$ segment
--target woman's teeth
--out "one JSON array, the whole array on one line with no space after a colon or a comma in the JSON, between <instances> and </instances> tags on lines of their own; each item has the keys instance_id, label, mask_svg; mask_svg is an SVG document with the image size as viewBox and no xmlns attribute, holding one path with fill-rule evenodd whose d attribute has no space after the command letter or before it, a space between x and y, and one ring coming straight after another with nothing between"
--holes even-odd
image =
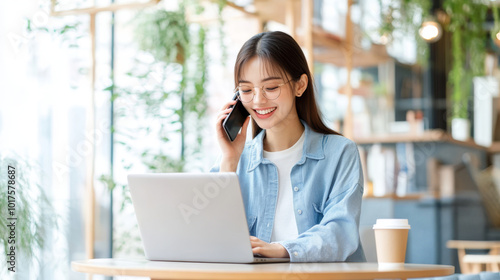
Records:
<instances>
[{"instance_id":1,"label":"woman's teeth","mask_svg":"<svg viewBox=\"0 0 500 280\"><path fill-rule=\"evenodd\" d=\"M269 113L275 110L276 108L275 106L275 108L263 110L254 110L259 114L264 115Z\"/></svg>"}]
</instances>

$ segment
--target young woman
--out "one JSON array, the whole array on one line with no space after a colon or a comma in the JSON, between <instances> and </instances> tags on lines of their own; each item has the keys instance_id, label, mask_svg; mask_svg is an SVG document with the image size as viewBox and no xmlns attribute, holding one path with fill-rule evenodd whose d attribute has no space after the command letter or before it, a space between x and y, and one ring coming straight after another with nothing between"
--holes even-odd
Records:
<instances>
[{"instance_id":1,"label":"young woman","mask_svg":"<svg viewBox=\"0 0 500 280\"><path fill-rule=\"evenodd\" d=\"M246 42L238 54L235 66L235 83L239 98L250 115L233 143L228 139L221 125L235 101L224 104L217 119L216 130L219 144L222 151L221 163L213 171L236 172L239 178L251 237L253 252L268 257L290 257L291 262L365 261L358 230L363 188L362 171L357 148L353 142L330 129L322 121L315 100L312 78L302 50L292 37L282 32L265 32L255 36ZM245 144L247 127L251 117L253 125L253 139Z\"/></svg>"}]
</instances>

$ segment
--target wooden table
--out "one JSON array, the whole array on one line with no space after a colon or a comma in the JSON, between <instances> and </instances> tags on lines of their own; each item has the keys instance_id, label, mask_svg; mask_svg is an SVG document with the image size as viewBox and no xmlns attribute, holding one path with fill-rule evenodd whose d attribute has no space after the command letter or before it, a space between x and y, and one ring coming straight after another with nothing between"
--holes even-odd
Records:
<instances>
[{"instance_id":1,"label":"wooden table","mask_svg":"<svg viewBox=\"0 0 500 280\"><path fill-rule=\"evenodd\" d=\"M443 276L454 274L454 267L446 265L405 264L403 267L389 270L379 269L378 263L282 263L248 264L204 263L180 262L170 262L150 261L142 259L92 259L84 261L72 261L72 269L79 272L112 276L135 276L148 277L152 279L201 280L224 280L228 279L235 280L279 280L294 279L298 280L333 279L400 279Z\"/></svg>"},{"instance_id":2,"label":"wooden table","mask_svg":"<svg viewBox=\"0 0 500 280\"><path fill-rule=\"evenodd\" d=\"M475 264L486 258L483 258L476 256L471 257L466 255L466 250L489 250L489 256L500 255L500 241L481 241L459 240L451 240L447 242L447 248L457 249L460 268L462 273L477 273L477 265L469 266L468 263ZM491 257L486 257L487 261L482 263L484 263L487 265L487 270L494 270L492 265L487 262L491 261Z\"/></svg>"}]
</instances>

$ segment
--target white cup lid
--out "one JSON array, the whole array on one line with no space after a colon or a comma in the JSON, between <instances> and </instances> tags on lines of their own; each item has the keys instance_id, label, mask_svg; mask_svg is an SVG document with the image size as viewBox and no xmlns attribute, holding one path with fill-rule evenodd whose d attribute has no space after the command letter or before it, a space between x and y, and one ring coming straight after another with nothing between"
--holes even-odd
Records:
<instances>
[{"instance_id":1,"label":"white cup lid","mask_svg":"<svg viewBox=\"0 0 500 280\"><path fill-rule=\"evenodd\" d=\"M410 229L410 226L407 219L378 219L377 218L376 223L373 227L373 229Z\"/></svg>"}]
</instances>

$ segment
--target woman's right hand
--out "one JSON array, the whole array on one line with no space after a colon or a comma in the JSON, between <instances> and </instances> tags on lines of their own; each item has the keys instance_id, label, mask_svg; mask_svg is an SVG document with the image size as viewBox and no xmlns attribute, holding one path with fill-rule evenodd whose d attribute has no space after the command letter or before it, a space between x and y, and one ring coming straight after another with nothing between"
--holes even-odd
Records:
<instances>
[{"instance_id":1,"label":"woman's right hand","mask_svg":"<svg viewBox=\"0 0 500 280\"><path fill-rule=\"evenodd\" d=\"M216 123L216 127L217 139L222 152L222 156L220 168L220 172L235 172L241 155L243 151L246 139L247 129L250 120L250 116L246 119L241 130L237 136L234 141L231 142L222 126L223 121L232 110L233 109L228 107L236 104L236 99L226 103L221 109L218 115Z\"/></svg>"}]
</instances>

